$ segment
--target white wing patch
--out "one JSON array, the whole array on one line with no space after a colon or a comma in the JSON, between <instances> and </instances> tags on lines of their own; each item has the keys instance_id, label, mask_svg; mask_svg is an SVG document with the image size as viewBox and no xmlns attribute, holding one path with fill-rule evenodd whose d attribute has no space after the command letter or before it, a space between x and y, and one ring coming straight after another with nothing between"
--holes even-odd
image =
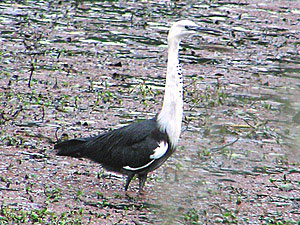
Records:
<instances>
[{"instance_id":1,"label":"white wing patch","mask_svg":"<svg viewBox=\"0 0 300 225\"><path fill-rule=\"evenodd\" d=\"M162 141L157 145L159 145L155 150L154 148L154 152L151 156L150 154L150 159L157 159L161 157L167 152L168 148L168 143L164 141Z\"/></svg>"},{"instance_id":2,"label":"white wing patch","mask_svg":"<svg viewBox=\"0 0 300 225\"><path fill-rule=\"evenodd\" d=\"M133 168L129 166L127 166L123 167L123 169L135 171L141 169L145 168L154 162L155 159L154 159L145 165L140 167L134 168Z\"/></svg>"},{"instance_id":3,"label":"white wing patch","mask_svg":"<svg viewBox=\"0 0 300 225\"><path fill-rule=\"evenodd\" d=\"M151 156L150 154L150 159L153 159L150 162L143 166L134 168L129 166L124 166L123 169L134 171L142 169L147 167L153 163L155 159L159 159L161 157L167 152L168 148L168 143L163 141L161 141L161 142L157 144L159 145L155 150L154 148L154 152Z\"/></svg>"}]
</instances>

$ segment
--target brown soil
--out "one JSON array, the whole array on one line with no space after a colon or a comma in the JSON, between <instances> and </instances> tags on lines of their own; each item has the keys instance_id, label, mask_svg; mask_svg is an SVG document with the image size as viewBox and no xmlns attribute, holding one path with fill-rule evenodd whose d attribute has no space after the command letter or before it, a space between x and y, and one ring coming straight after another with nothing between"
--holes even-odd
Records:
<instances>
[{"instance_id":1,"label":"brown soil","mask_svg":"<svg viewBox=\"0 0 300 225\"><path fill-rule=\"evenodd\" d=\"M299 37L300 5L295 1L208 1L202 4L197 1L97 2L78 1L40 2L29 1L16 3L0 2L0 41L0 128L0 224L30 223L43 224L183 224L299 224L300 184L299 103L300 92ZM185 80L185 110L182 135L177 152L160 168L151 174L146 183L146 193L142 196L138 195L137 181L133 181L127 194L123 191L125 180L123 176L105 171L98 165L88 160L56 156L52 145L60 138L70 138L93 135L122 126L138 119L147 119L156 114L161 106L166 64L166 36L170 22L186 17L204 26L212 27L221 31L220 35L202 35L190 37L182 43L181 58Z\"/></svg>"}]
</instances>

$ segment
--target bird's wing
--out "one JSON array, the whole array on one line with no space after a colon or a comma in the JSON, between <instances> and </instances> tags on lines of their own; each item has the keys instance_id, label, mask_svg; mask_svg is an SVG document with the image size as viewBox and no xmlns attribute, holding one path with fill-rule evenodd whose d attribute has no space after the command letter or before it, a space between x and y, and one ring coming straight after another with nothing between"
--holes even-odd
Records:
<instances>
[{"instance_id":1,"label":"bird's wing","mask_svg":"<svg viewBox=\"0 0 300 225\"><path fill-rule=\"evenodd\" d=\"M124 169L131 171L135 171L146 168L147 167L151 165L155 160L160 158L167 152L168 148L168 143L163 140L159 142L155 141L155 145L147 144L147 145L145 154L141 153L137 151L132 151L139 155L135 157L130 157L127 161L126 166L123 166L123 170ZM149 156L149 153L153 153L151 154Z\"/></svg>"},{"instance_id":2,"label":"bird's wing","mask_svg":"<svg viewBox=\"0 0 300 225\"><path fill-rule=\"evenodd\" d=\"M136 123L120 128L99 136L90 141L87 147L93 149L88 157L103 164L113 168L133 168L133 169L145 167L156 159L162 157L168 149L167 135L160 132L157 127L155 118Z\"/></svg>"}]
</instances>

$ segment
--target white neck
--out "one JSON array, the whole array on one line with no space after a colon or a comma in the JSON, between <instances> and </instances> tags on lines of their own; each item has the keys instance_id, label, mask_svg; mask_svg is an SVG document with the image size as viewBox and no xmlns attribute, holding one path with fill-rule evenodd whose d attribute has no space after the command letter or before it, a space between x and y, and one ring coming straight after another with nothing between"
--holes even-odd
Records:
<instances>
[{"instance_id":1,"label":"white neck","mask_svg":"<svg viewBox=\"0 0 300 225\"><path fill-rule=\"evenodd\" d=\"M181 72L181 68L179 64L178 54L180 41L172 39L168 39L168 60L166 80L164 100L161 112L158 115L158 123L159 127L162 132L166 131L168 135L170 141L174 148L176 146L181 132L181 126L183 111L183 78Z\"/></svg>"}]
</instances>

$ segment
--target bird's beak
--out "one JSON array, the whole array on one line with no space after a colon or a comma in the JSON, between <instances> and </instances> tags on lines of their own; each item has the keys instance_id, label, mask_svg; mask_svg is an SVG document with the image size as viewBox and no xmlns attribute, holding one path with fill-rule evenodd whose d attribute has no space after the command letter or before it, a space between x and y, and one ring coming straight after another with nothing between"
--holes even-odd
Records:
<instances>
[{"instance_id":1,"label":"bird's beak","mask_svg":"<svg viewBox=\"0 0 300 225\"><path fill-rule=\"evenodd\" d=\"M222 33L222 32L219 31L219 30L203 27L199 27L199 26L195 28L195 31L201 32L214 35L218 35Z\"/></svg>"},{"instance_id":2,"label":"bird's beak","mask_svg":"<svg viewBox=\"0 0 300 225\"><path fill-rule=\"evenodd\" d=\"M195 26L185 26L185 28L189 31L196 33L197 32L201 32L210 34L214 35L218 35L222 33L223 32L221 32L217 30L205 27Z\"/></svg>"}]
</instances>

